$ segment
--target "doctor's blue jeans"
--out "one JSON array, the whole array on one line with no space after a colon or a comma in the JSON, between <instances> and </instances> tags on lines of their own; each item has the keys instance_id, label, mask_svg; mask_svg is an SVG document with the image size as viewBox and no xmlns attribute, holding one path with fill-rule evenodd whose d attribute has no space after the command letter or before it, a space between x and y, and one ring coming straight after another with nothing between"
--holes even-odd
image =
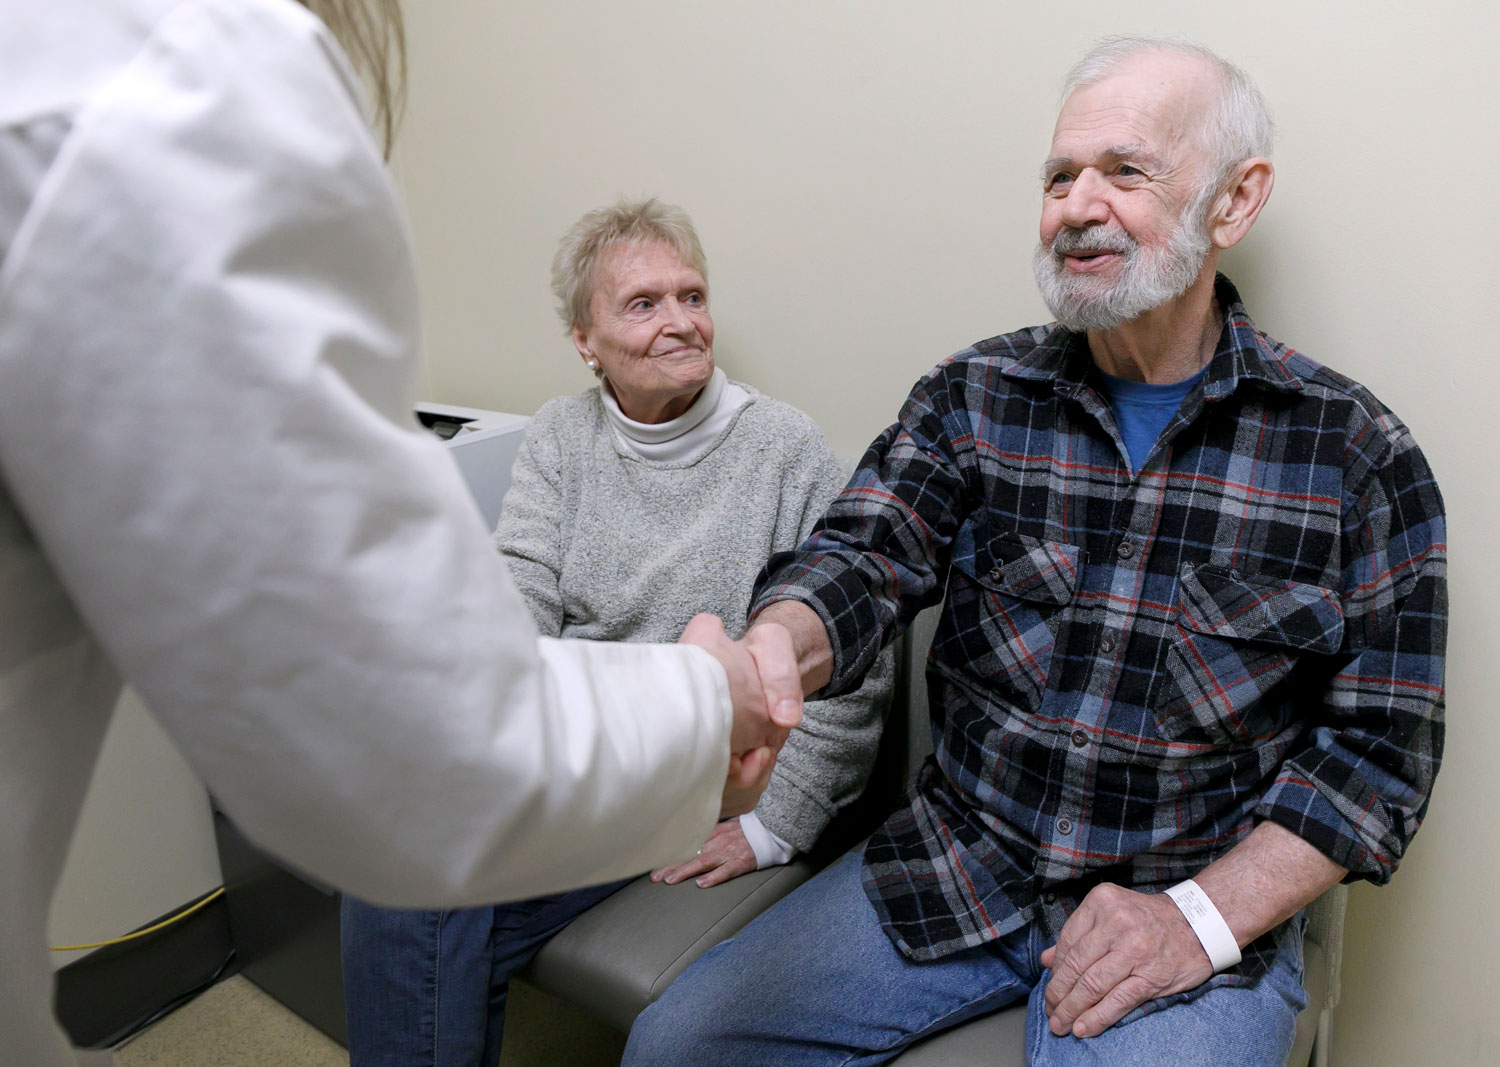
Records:
<instances>
[{"instance_id":1,"label":"doctor's blue jeans","mask_svg":"<svg viewBox=\"0 0 1500 1067\"><path fill-rule=\"evenodd\" d=\"M443 911L393 909L373 906L345 895L341 908L341 935L345 1006L351 1067L494 1067L499 1058L508 982L552 936L587 909L627 884L627 880L502 905Z\"/></svg>"},{"instance_id":2,"label":"doctor's blue jeans","mask_svg":"<svg viewBox=\"0 0 1500 1067\"><path fill-rule=\"evenodd\" d=\"M858 849L789 895L734 937L704 954L636 1019L622 1067L838 1067L884 1063L921 1038L1016 1002L1027 1003L1026 1062L1038 1067L1283 1067L1291 1048L1297 1015L1308 999L1302 987L1302 918L1283 924L1277 961L1254 988L1220 988L1114 1027L1096 1038L1054 1037L1047 1028L1043 1001L1048 976L1038 960L1048 943L1030 926L992 944L929 962L910 962L890 943L864 893Z\"/></svg>"}]
</instances>

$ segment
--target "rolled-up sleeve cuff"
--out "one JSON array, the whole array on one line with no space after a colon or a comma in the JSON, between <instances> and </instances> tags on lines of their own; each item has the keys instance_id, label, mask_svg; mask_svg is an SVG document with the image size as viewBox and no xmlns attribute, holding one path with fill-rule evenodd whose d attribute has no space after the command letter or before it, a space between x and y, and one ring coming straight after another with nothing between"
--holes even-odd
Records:
<instances>
[{"instance_id":1,"label":"rolled-up sleeve cuff","mask_svg":"<svg viewBox=\"0 0 1500 1067\"><path fill-rule=\"evenodd\" d=\"M1348 796L1320 785L1297 770L1285 769L1254 811L1258 818L1274 822L1302 838L1356 878L1382 885L1389 881L1401 857L1394 837L1377 804L1362 807Z\"/></svg>"},{"instance_id":2,"label":"rolled-up sleeve cuff","mask_svg":"<svg viewBox=\"0 0 1500 1067\"><path fill-rule=\"evenodd\" d=\"M774 602L795 601L812 609L820 618L828 635L833 660L830 680L822 689L808 695L808 699L823 699L844 694L858 688L880 648L880 623L865 584L853 568L834 563L830 556L811 564L786 566L762 585L750 611L751 620Z\"/></svg>"}]
</instances>

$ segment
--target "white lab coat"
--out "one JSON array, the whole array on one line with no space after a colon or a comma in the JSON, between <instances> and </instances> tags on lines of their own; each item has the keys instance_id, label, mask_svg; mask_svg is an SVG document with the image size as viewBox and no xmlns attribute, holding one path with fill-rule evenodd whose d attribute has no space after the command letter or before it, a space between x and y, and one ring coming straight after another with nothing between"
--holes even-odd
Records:
<instances>
[{"instance_id":1,"label":"white lab coat","mask_svg":"<svg viewBox=\"0 0 1500 1067\"><path fill-rule=\"evenodd\" d=\"M713 827L728 758L729 698L723 670L698 648L541 641L446 452L412 423L410 388L418 329L408 237L346 63L322 25L289 0L41 0L8 6L0 39L0 1005L0 1064L72 1062L52 1021L45 930L48 904L122 674L132 681L240 828L294 865L381 904L463 906L624 876L689 855Z\"/></svg>"}]
</instances>

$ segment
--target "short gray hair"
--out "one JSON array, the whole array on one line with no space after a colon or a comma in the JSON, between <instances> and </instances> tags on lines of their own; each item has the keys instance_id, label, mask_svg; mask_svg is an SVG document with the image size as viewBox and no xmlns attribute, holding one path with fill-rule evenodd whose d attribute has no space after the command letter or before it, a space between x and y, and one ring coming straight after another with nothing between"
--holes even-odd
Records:
<instances>
[{"instance_id":1,"label":"short gray hair","mask_svg":"<svg viewBox=\"0 0 1500 1067\"><path fill-rule=\"evenodd\" d=\"M557 302L557 311L567 330L588 325L590 304L600 258L607 249L622 243L663 243L673 247L684 265L694 269L707 280L706 260L692 220L681 208L650 198L642 200L621 199L612 205L588 212L574 224L562 238L552 264L552 290Z\"/></svg>"},{"instance_id":2,"label":"short gray hair","mask_svg":"<svg viewBox=\"0 0 1500 1067\"><path fill-rule=\"evenodd\" d=\"M1271 156L1275 128L1263 97L1247 73L1210 50L1183 38L1145 35L1120 35L1103 38L1069 70L1063 81L1061 99L1065 102L1075 91L1098 82L1112 74L1129 58L1152 52L1170 52L1200 59L1214 70L1219 79L1219 99L1202 136L1209 166L1201 192L1209 198L1223 190L1236 167L1247 159Z\"/></svg>"}]
</instances>

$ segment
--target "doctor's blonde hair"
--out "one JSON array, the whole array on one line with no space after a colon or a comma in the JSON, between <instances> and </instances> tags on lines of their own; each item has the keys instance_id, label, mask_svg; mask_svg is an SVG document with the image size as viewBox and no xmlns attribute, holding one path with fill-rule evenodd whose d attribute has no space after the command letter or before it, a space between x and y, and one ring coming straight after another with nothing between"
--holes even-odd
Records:
<instances>
[{"instance_id":1,"label":"doctor's blonde hair","mask_svg":"<svg viewBox=\"0 0 1500 1067\"><path fill-rule=\"evenodd\" d=\"M398 0L298 0L328 27L367 86L372 99L374 124L388 158L404 104L407 72L404 27Z\"/></svg>"}]
</instances>

